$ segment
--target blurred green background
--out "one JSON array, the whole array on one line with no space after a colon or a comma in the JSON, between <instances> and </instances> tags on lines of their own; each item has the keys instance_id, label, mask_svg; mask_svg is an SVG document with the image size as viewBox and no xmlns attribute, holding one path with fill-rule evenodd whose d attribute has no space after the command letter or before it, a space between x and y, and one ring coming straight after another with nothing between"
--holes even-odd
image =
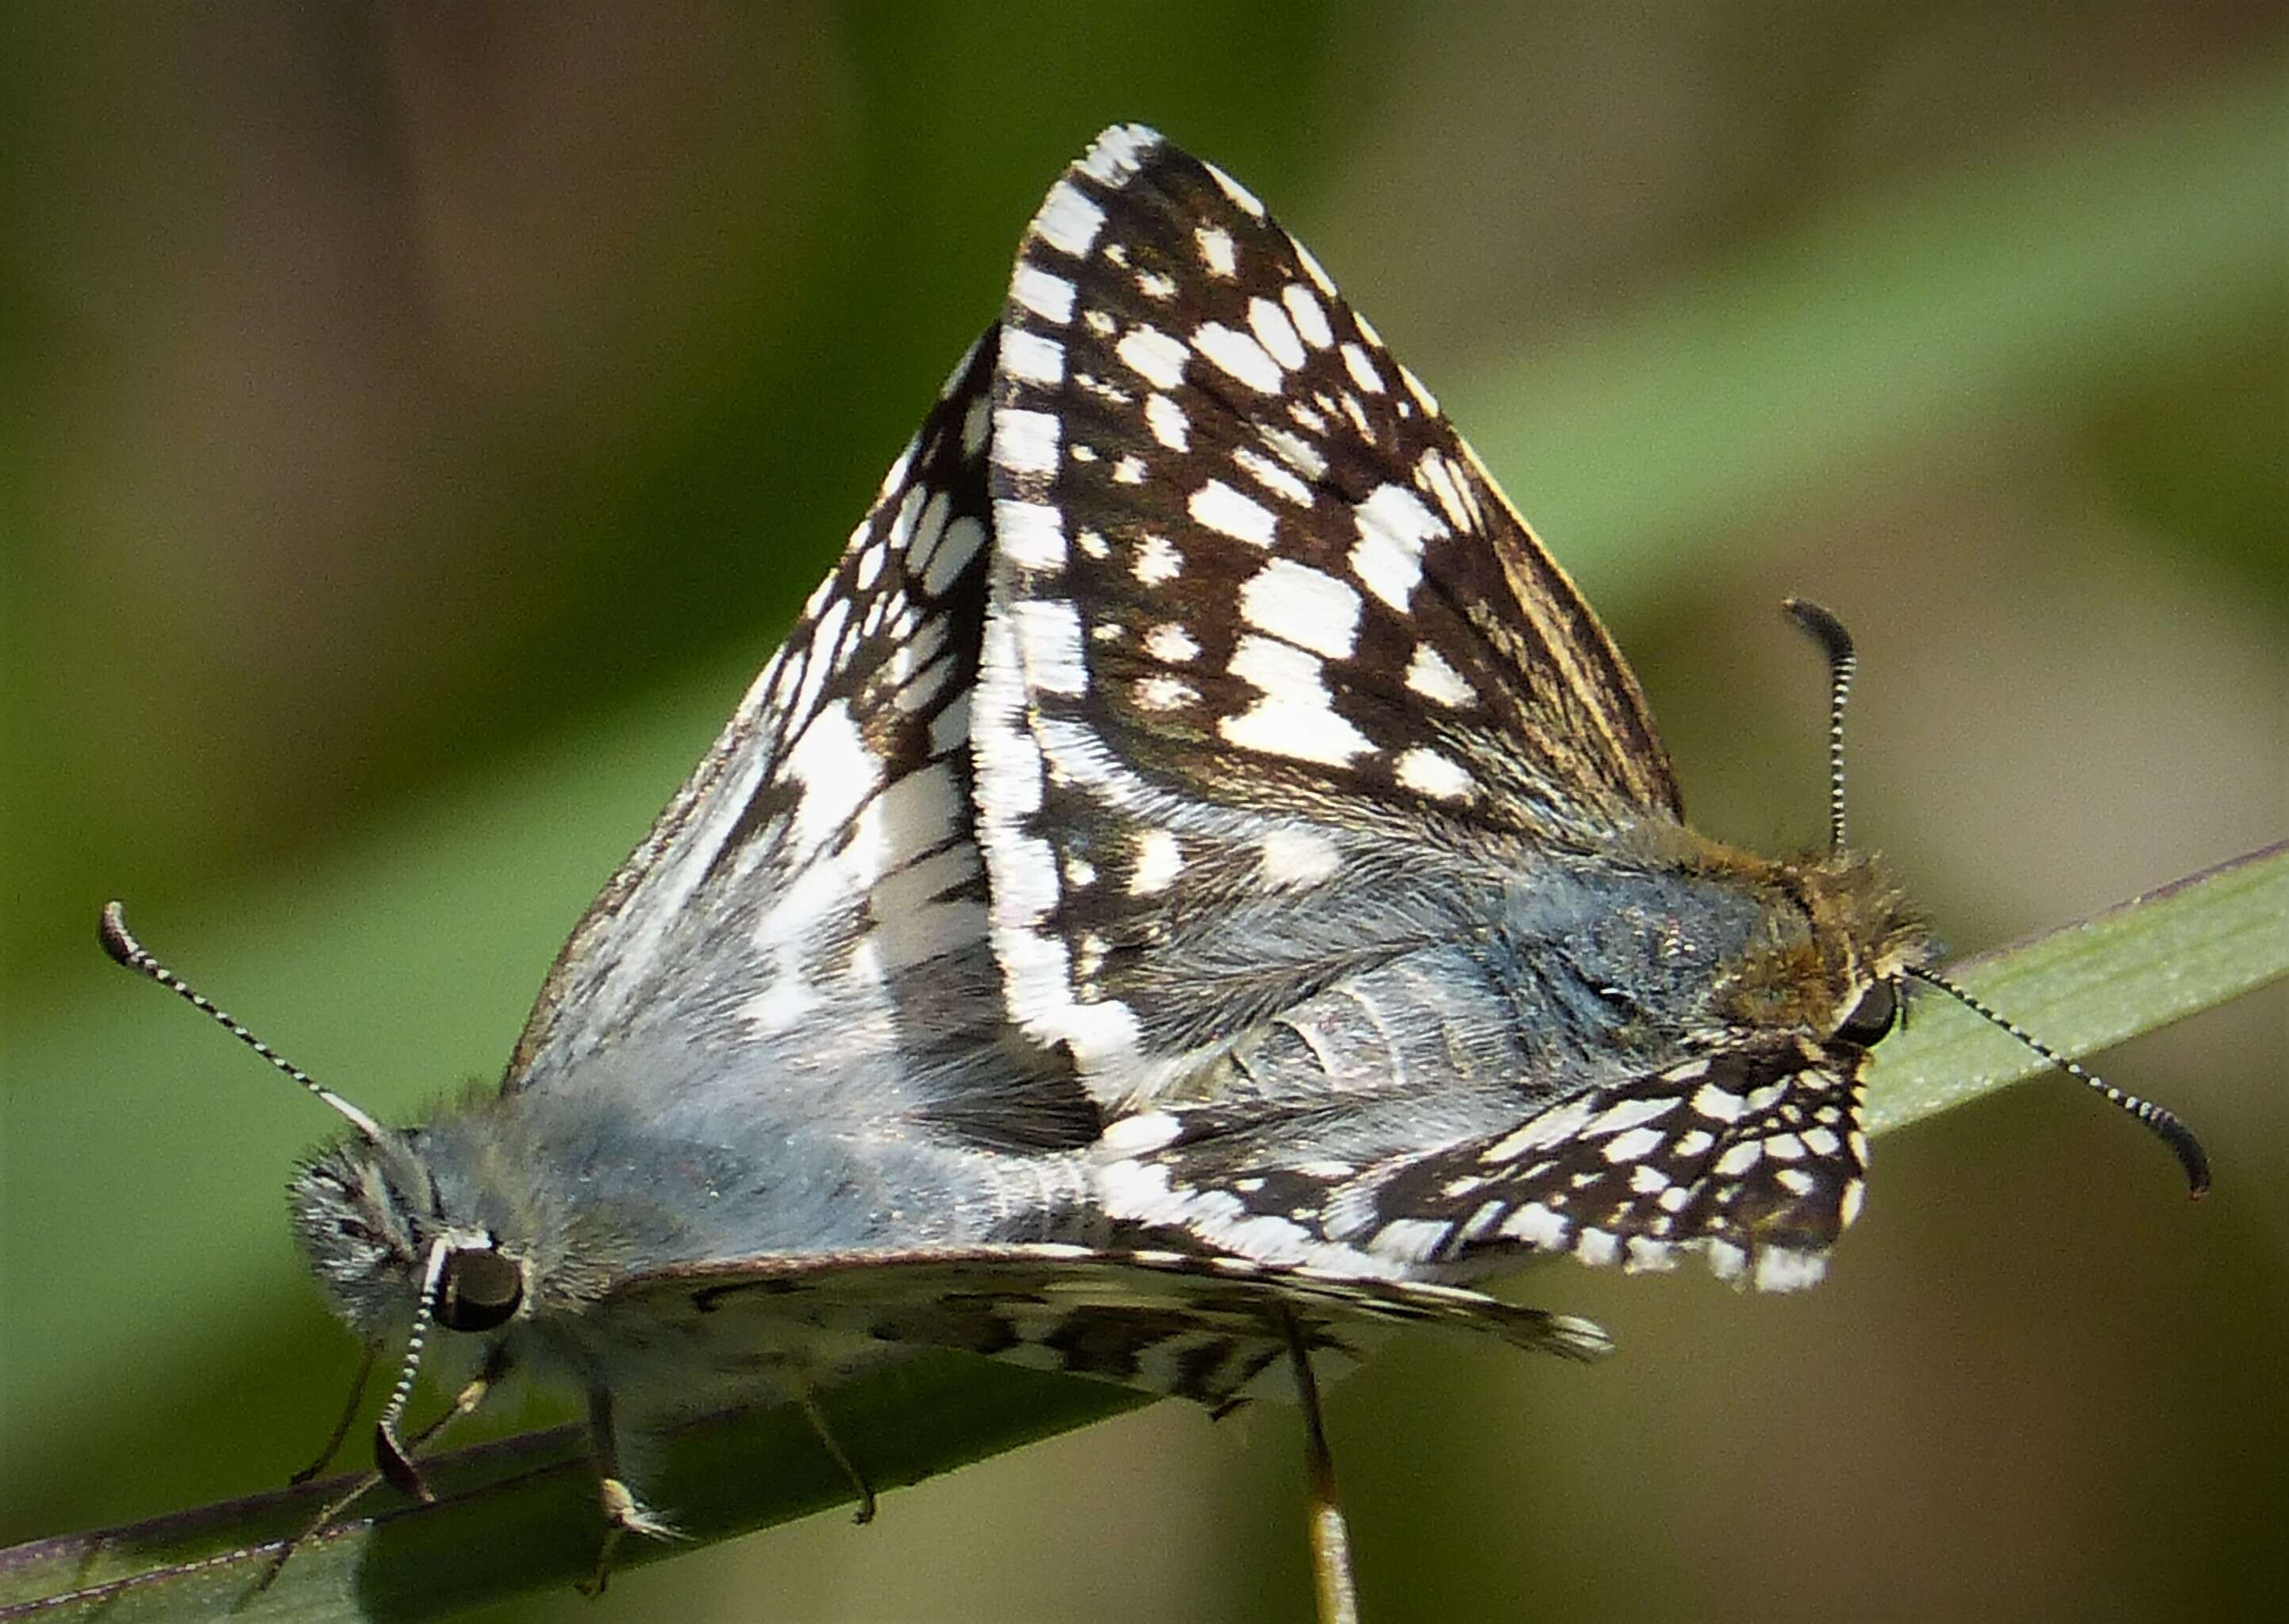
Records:
<instances>
[{"instance_id":1,"label":"blurred green background","mask_svg":"<svg viewBox=\"0 0 2289 1624\"><path fill-rule=\"evenodd\" d=\"M1057 170L1110 119L1144 117L1264 195L1446 402L1603 611L1649 688L1702 827L1771 851L1819 835L1817 666L1774 608L1792 589L1837 607L1862 640L1854 820L1964 949L2054 924L2263 842L2289 825L2289 14L2280 4L1518 5L678 4L641 7L29 8L0 57L5 690L0 1540L123 1520L274 1484L315 1447L354 1363L292 1253L279 1191L322 1114L201 1021L100 962L93 917L116 894L153 947L307 1068L384 1115L497 1070L562 934L699 752L846 533L953 358L994 310L1015 237ZM1872 1205L1820 1292L1784 1301L1553 1265L1525 1283L1533 1300L1603 1319L1624 1352L1591 1372L1435 1344L1400 1347L1330 1398L1371 1618L2230 1617L2289 1583L2289 1116L2281 988L2109 1055L2108 1072L2194 1119L2218 1163L2216 1194L2194 1208L2148 1140L2069 1083L2039 1083L1882 1142ZM551 1596L497 1616L1136 1620L1307 1617L1292 1416L1208 1422L1168 1404L889 1497L873 1528L827 1517L624 1576L600 1606Z\"/></svg>"}]
</instances>

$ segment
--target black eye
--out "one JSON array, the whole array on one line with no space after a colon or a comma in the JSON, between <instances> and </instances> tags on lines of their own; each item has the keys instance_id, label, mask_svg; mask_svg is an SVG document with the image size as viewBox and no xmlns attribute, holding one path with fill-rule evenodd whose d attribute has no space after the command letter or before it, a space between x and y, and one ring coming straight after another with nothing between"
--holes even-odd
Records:
<instances>
[{"instance_id":1,"label":"black eye","mask_svg":"<svg viewBox=\"0 0 2289 1624\"><path fill-rule=\"evenodd\" d=\"M447 1328L459 1332L481 1332L497 1327L514 1315L522 1297L522 1276L516 1264L489 1246L456 1249L446 1261L435 1317Z\"/></svg>"},{"instance_id":2,"label":"black eye","mask_svg":"<svg viewBox=\"0 0 2289 1624\"><path fill-rule=\"evenodd\" d=\"M1899 1016L1899 997L1894 983L1887 980L1873 983L1835 1030L1837 1038L1862 1046L1872 1045L1894 1029Z\"/></svg>"}]
</instances>

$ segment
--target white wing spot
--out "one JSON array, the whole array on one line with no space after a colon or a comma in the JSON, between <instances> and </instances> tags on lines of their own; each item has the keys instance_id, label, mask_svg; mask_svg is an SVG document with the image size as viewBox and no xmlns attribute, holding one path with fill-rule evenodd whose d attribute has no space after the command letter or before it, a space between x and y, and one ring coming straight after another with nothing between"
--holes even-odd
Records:
<instances>
[{"instance_id":1,"label":"white wing spot","mask_svg":"<svg viewBox=\"0 0 2289 1624\"><path fill-rule=\"evenodd\" d=\"M1002 467L1014 472L1054 472L1057 466L1061 436L1060 421L1054 413L1001 407L995 413L994 460Z\"/></svg>"},{"instance_id":2,"label":"white wing spot","mask_svg":"<svg viewBox=\"0 0 2289 1624\"><path fill-rule=\"evenodd\" d=\"M1339 348L1348 372L1358 388L1370 395L1384 394L1388 386L1366 350L1357 344L1346 340Z\"/></svg>"},{"instance_id":3,"label":"white wing spot","mask_svg":"<svg viewBox=\"0 0 2289 1624\"><path fill-rule=\"evenodd\" d=\"M1236 249L1230 233L1220 227L1202 226L1195 229L1195 241L1206 268L1214 276L1228 279L1235 277L1237 268Z\"/></svg>"},{"instance_id":4,"label":"white wing spot","mask_svg":"<svg viewBox=\"0 0 2289 1624\"><path fill-rule=\"evenodd\" d=\"M1326 457L1313 445L1291 431L1272 425L1261 425L1257 434L1280 458L1306 479L1317 481L1325 476L1328 466Z\"/></svg>"},{"instance_id":5,"label":"white wing spot","mask_svg":"<svg viewBox=\"0 0 2289 1624\"><path fill-rule=\"evenodd\" d=\"M1213 164L1205 164L1204 167L1232 202L1250 215L1261 219L1265 212L1263 204L1247 188Z\"/></svg>"},{"instance_id":6,"label":"white wing spot","mask_svg":"<svg viewBox=\"0 0 2289 1624\"><path fill-rule=\"evenodd\" d=\"M1432 1259L1454 1228L1451 1221L1402 1218L1387 1221L1367 1244L1368 1251L1415 1264Z\"/></svg>"},{"instance_id":7,"label":"white wing spot","mask_svg":"<svg viewBox=\"0 0 2289 1624\"><path fill-rule=\"evenodd\" d=\"M1274 516L1269 509L1221 481L1210 479L1191 495L1186 510L1196 522L1224 535L1266 549L1272 544L1276 527Z\"/></svg>"},{"instance_id":8,"label":"white wing spot","mask_svg":"<svg viewBox=\"0 0 2289 1624\"><path fill-rule=\"evenodd\" d=\"M1181 624L1167 622L1153 627L1146 635L1144 644L1148 652L1155 658L1171 664L1185 664L1198 657L1201 651L1199 643Z\"/></svg>"},{"instance_id":9,"label":"white wing spot","mask_svg":"<svg viewBox=\"0 0 2289 1624\"><path fill-rule=\"evenodd\" d=\"M921 583L924 592L932 597L943 596L975 556L985 540L985 524L975 516L962 514L946 524L939 543L922 571Z\"/></svg>"},{"instance_id":10,"label":"white wing spot","mask_svg":"<svg viewBox=\"0 0 2289 1624\"><path fill-rule=\"evenodd\" d=\"M1161 136L1149 126L1135 123L1112 126L1102 132L1077 166L1081 172L1110 187L1121 186L1137 174L1144 159L1164 144Z\"/></svg>"},{"instance_id":11,"label":"white wing spot","mask_svg":"<svg viewBox=\"0 0 2289 1624\"><path fill-rule=\"evenodd\" d=\"M1183 572L1183 556L1167 538L1148 532L1138 543L1132 569L1133 575L1143 586L1159 586L1179 577Z\"/></svg>"},{"instance_id":12,"label":"white wing spot","mask_svg":"<svg viewBox=\"0 0 2289 1624\"><path fill-rule=\"evenodd\" d=\"M1612 1233L1598 1228L1586 1228L1581 1232L1575 1247L1576 1256L1585 1264L1600 1267L1608 1266L1618 1259L1620 1252L1619 1238Z\"/></svg>"},{"instance_id":13,"label":"white wing spot","mask_svg":"<svg viewBox=\"0 0 2289 1624\"><path fill-rule=\"evenodd\" d=\"M1232 378L1260 394L1275 395L1284 389L1286 374L1278 362L1256 338L1218 323L1202 324L1192 334L1193 348Z\"/></svg>"},{"instance_id":14,"label":"white wing spot","mask_svg":"<svg viewBox=\"0 0 2289 1624\"><path fill-rule=\"evenodd\" d=\"M1025 682L1032 687L1066 697L1084 693L1089 684L1078 609L1069 601L1054 599L1027 599L1016 604L1010 612L1023 658Z\"/></svg>"},{"instance_id":15,"label":"white wing spot","mask_svg":"<svg viewBox=\"0 0 2289 1624\"><path fill-rule=\"evenodd\" d=\"M1575 1137L1592 1114L1590 1098L1578 1098L1544 1110L1482 1152L1479 1160L1487 1164L1511 1162L1529 1150L1543 1148Z\"/></svg>"},{"instance_id":16,"label":"white wing spot","mask_svg":"<svg viewBox=\"0 0 2289 1624\"><path fill-rule=\"evenodd\" d=\"M1416 492L1401 485L1385 484L1373 492L1353 510L1360 538L1349 557L1351 567L1368 590L1392 608L1407 613L1422 573L1424 544L1449 533Z\"/></svg>"},{"instance_id":17,"label":"white wing spot","mask_svg":"<svg viewBox=\"0 0 2289 1624\"><path fill-rule=\"evenodd\" d=\"M1051 324L1062 326L1070 323L1075 295L1074 284L1069 280L1029 263L1020 263L1012 281L1012 300Z\"/></svg>"},{"instance_id":18,"label":"white wing spot","mask_svg":"<svg viewBox=\"0 0 2289 1624\"><path fill-rule=\"evenodd\" d=\"M1540 1202L1520 1204L1502 1223L1499 1232L1507 1236L1545 1250L1559 1250L1565 1244L1571 1227L1569 1220Z\"/></svg>"},{"instance_id":19,"label":"white wing spot","mask_svg":"<svg viewBox=\"0 0 2289 1624\"><path fill-rule=\"evenodd\" d=\"M1738 1120L1744 1111L1746 1103L1742 1097L1712 1083L1706 1083L1691 1097L1691 1108L1699 1116L1712 1121L1729 1123Z\"/></svg>"},{"instance_id":20,"label":"white wing spot","mask_svg":"<svg viewBox=\"0 0 2289 1624\"><path fill-rule=\"evenodd\" d=\"M1280 305L1259 295L1250 300L1248 308L1249 328L1256 340L1284 371L1294 371L1303 366L1306 358L1305 348L1296 328Z\"/></svg>"},{"instance_id":21,"label":"white wing spot","mask_svg":"<svg viewBox=\"0 0 2289 1624\"><path fill-rule=\"evenodd\" d=\"M1341 868L1341 855L1335 844L1323 835L1311 829L1281 828L1266 831L1257 843L1265 880L1281 888L1298 888L1318 884L1334 876Z\"/></svg>"},{"instance_id":22,"label":"white wing spot","mask_svg":"<svg viewBox=\"0 0 2289 1624\"><path fill-rule=\"evenodd\" d=\"M1768 1291L1795 1291L1817 1284L1825 1274L1825 1260L1819 1255L1784 1248L1768 1248L1759 1253L1753 1282L1758 1289Z\"/></svg>"},{"instance_id":23,"label":"white wing spot","mask_svg":"<svg viewBox=\"0 0 2289 1624\"><path fill-rule=\"evenodd\" d=\"M1136 701L1141 708L1159 712L1183 709L1197 704L1201 695L1192 684L1175 676L1158 674L1138 679L1132 687Z\"/></svg>"},{"instance_id":24,"label":"white wing spot","mask_svg":"<svg viewBox=\"0 0 2289 1624\"><path fill-rule=\"evenodd\" d=\"M1182 1132L1182 1120L1168 1112L1149 1111L1115 1119L1102 1131L1096 1148L1118 1156L1134 1156L1161 1149L1175 1140Z\"/></svg>"},{"instance_id":25,"label":"white wing spot","mask_svg":"<svg viewBox=\"0 0 2289 1624\"><path fill-rule=\"evenodd\" d=\"M1327 348L1333 344L1333 333L1323 306L1318 297L1300 284L1289 284L1282 291L1281 299L1288 317L1300 337L1315 348Z\"/></svg>"},{"instance_id":26,"label":"white wing spot","mask_svg":"<svg viewBox=\"0 0 2289 1624\"><path fill-rule=\"evenodd\" d=\"M1062 572L1067 563L1067 539L1064 532L1062 511L1053 505L1003 498L995 501L996 531L1000 553L1010 562L1025 569L1046 572Z\"/></svg>"},{"instance_id":27,"label":"white wing spot","mask_svg":"<svg viewBox=\"0 0 2289 1624\"><path fill-rule=\"evenodd\" d=\"M1127 887L1131 895L1149 895L1166 890L1180 875L1182 868L1181 845L1176 835L1164 828L1146 828L1135 836L1135 860Z\"/></svg>"},{"instance_id":28,"label":"white wing spot","mask_svg":"<svg viewBox=\"0 0 2289 1624\"><path fill-rule=\"evenodd\" d=\"M1061 180L1052 188L1033 221L1033 234L1061 252L1078 258L1088 254L1104 222L1104 210L1069 181Z\"/></svg>"},{"instance_id":29,"label":"white wing spot","mask_svg":"<svg viewBox=\"0 0 2289 1624\"><path fill-rule=\"evenodd\" d=\"M1155 388L1165 391L1176 388L1182 380L1188 351L1183 343L1151 327L1139 325L1123 336L1114 349L1118 359Z\"/></svg>"},{"instance_id":30,"label":"white wing spot","mask_svg":"<svg viewBox=\"0 0 2289 1624\"><path fill-rule=\"evenodd\" d=\"M1455 468L1449 460L1434 449L1417 460L1416 482L1428 491L1439 502L1454 528L1466 532L1475 528L1478 515L1473 504L1467 498Z\"/></svg>"},{"instance_id":31,"label":"white wing spot","mask_svg":"<svg viewBox=\"0 0 2289 1624\"><path fill-rule=\"evenodd\" d=\"M1415 693L1448 708L1460 708L1476 705L1479 697L1475 689L1429 644L1419 644L1409 663L1405 678L1407 687Z\"/></svg>"},{"instance_id":32,"label":"white wing spot","mask_svg":"<svg viewBox=\"0 0 2289 1624\"><path fill-rule=\"evenodd\" d=\"M1436 399L1410 370L1400 363L1399 369L1405 386L1427 415L1436 417L1440 411Z\"/></svg>"},{"instance_id":33,"label":"white wing spot","mask_svg":"<svg viewBox=\"0 0 2289 1624\"><path fill-rule=\"evenodd\" d=\"M1615 1135L1603 1148L1603 1158L1611 1164L1619 1165L1640 1160L1663 1144L1663 1137L1658 1130L1642 1126L1626 1130Z\"/></svg>"},{"instance_id":34,"label":"white wing spot","mask_svg":"<svg viewBox=\"0 0 2289 1624\"><path fill-rule=\"evenodd\" d=\"M1065 351L1062 342L1025 330L1014 329L1004 333L1001 353L1004 369L1012 377L1038 386L1055 387L1064 382Z\"/></svg>"},{"instance_id":35,"label":"white wing spot","mask_svg":"<svg viewBox=\"0 0 2289 1624\"><path fill-rule=\"evenodd\" d=\"M1296 506L1308 508L1313 504L1313 495L1310 488L1288 467L1270 457L1245 446L1233 447L1232 454L1235 462L1260 484Z\"/></svg>"},{"instance_id":36,"label":"white wing spot","mask_svg":"<svg viewBox=\"0 0 2289 1624\"><path fill-rule=\"evenodd\" d=\"M1453 803L1469 802L1476 788L1476 780L1468 770L1440 752L1417 745L1400 753L1393 765L1394 777L1402 785L1419 793Z\"/></svg>"},{"instance_id":37,"label":"white wing spot","mask_svg":"<svg viewBox=\"0 0 2289 1624\"><path fill-rule=\"evenodd\" d=\"M1148 427L1156 441L1168 449L1181 453L1188 452L1190 444L1190 422L1181 404L1166 394L1155 393L1148 397L1145 406L1145 417Z\"/></svg>"},{"instance_id":38,"label":"white wing spot","mask_svg":"<svg viewBox=\"0 0 2289 1624\"><path fill-rule=\"evenodd\" d=\"M1247 711L1221 720L1217 731L1230 743L1271 756L1344 766L1376 748L1353 724L1333 710L1320 660L1308 651L1252 634L1241 638L1227 666L1230 672L1256 686L1264 696Z\"/></svg>"},{"instance_id":39,"label":"white wing spot","mask_svg":"<svg viewBox=\"0 0 2289 1624\"><path fill-rule=\"evenodd\" d=\"M1329 658L1348 658L1355 652L1362 600L1354 588L1320 570L1288 558L1273 558L1241 586L1239 604L1242 620L1261 630Z\"/></svg>"}]
</instances>

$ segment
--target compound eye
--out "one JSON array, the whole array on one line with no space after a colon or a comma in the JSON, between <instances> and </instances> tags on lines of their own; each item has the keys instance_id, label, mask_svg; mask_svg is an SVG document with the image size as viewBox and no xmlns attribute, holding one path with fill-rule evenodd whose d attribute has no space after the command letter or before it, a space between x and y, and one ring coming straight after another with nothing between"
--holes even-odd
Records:
<instances>
[{"instance_id":1,"label":"compound eye","mask_svg":"<svg viewBox=\"0 0 2289 1624\"><path fill-rule=\"evenodd\" d=\"M1862 1046L1870 1046L1886 1036L1897 1025L1900 1010L1898 990L1892 981L1881 980L1871 985L1836 1029L1835 1036L1844 1041Z\"/></svg>"},{"instance_id":2,"label":"compound eye","mask_svg":"<svg viewBox=\"0 0 2289 1624\"><path fill-rule=\"evenodd\" d=\"M523 1284L521 1270L514 1262L490 1247L456 1248L445 1263L436 1316L441 1324L458 1332L481 1332L498 1327L514 1316L522 1300Z\"/></svg>"}]
</instances>

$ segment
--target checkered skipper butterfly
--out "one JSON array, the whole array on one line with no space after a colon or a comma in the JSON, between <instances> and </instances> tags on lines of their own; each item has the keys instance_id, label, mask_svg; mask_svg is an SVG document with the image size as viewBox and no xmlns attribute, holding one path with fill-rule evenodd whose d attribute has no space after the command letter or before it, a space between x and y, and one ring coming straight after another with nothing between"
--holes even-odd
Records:
<instances>
[{"instance_id":1,"label":"checkered skipper butterfly","mask_svg":"<svg viewBox=\"0 0 2289 1624\"><path fill-rule=\"evenodd\" d=\"M498 1090L388 1128L281 1059L144 952L114 904L103 918L107 950L207 1011L347 1120L351 1136L310 1159L292 1182L294 1224L323 1290L374 1356L402 1339L407 1350L375 1437L381 1474L417 1498L427 1492L397 1431L419 1372L450 1371L467 1382L446 1419L470 1411L506 1375L530 1371L586 1394L610 1532L670 1531L621 1478L621 1432L757 1396L801 1401L870 1508L865 1479L827 1434L813 1392L900 1348L929 1346L995 1356L1225 1405L1310 1377L1306 1356L1355 1356L1392 1326L1440 1324L1580 1357L1603 1350L1596 1327L1435 1284L1346 1279L1277 1261L1126 1249L1096 1210L1089 1152L1103 1116L1065 1060L1011 1032L988 942L985 877L971 833L968 716L986 607L990 395L1002 370L992 332L957 368L832 572L706 757L581 921L549 974Z\"/></svg>"},{"instance_id":2,"label":"checkered skipper butterfly","mask_svg":"<svg viewBox=\"0 0 2289 1624\"><path fill-rule=\"evenodd\" d=\"M1775 1289L1809 1284L1862 1200L1862 1072L1912 979L1964 996L1926 970L1927 933L1870 860L1845 847L1839 788L1828 850L1772 861L1694 833L1639 684L1591 611L1417 380L1246 188L1138 125L1110 129L1049 194L1022 244L1004 325L992 449L996 559L975 729L980 828L1009 1010L1028 1033L1070 1053L1109 1124L1098 1150L1105 1210L1209 1250L1398 1277L1467 1277L1541 1252L1654 1269L1699 1249L1719 1274ZM1850 642L1825 611L1791 605L1830 653L1838 752ZM2200 1187L2200 1149L2168 1112L2105 1090L2162 1133Z\"/></svg>"}]
</instances>

